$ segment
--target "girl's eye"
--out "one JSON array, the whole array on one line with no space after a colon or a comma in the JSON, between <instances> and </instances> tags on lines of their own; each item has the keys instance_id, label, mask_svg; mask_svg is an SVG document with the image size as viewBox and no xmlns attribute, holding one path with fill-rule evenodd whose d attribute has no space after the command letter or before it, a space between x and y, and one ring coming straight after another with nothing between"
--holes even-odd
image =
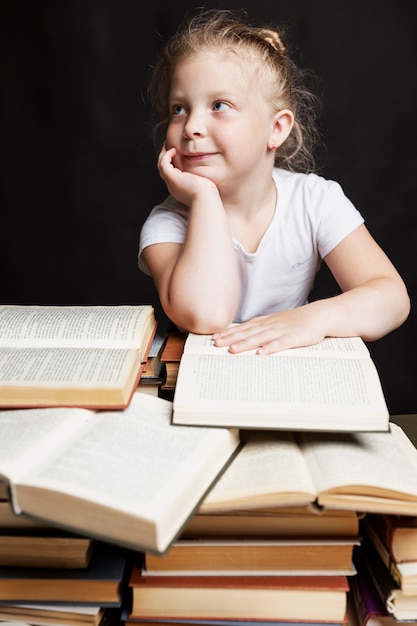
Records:
<instances>
[{"instance_id":1,"label":"girl's eye","mask_svg":"<svg viewBox=\"0 0 417 626\"><path fill-rule=\"evenodd\" d=\"M213 107L214 110L216 111L220 111L227 110L229 107L230 109L229 105L224 102L220 101L221 102L216 102Z\"/></svg>"},{"instance_id":2,"label":"girl's eye","mask_svg":"<svg viewBox=\"0 0 417 626\"><path fill-rule=\"evenodd\" d=\"M172 113L174 116L183 115L185 111L184 107L181 105L174 105L172 109Z\"/></svg>"}]
</instances>

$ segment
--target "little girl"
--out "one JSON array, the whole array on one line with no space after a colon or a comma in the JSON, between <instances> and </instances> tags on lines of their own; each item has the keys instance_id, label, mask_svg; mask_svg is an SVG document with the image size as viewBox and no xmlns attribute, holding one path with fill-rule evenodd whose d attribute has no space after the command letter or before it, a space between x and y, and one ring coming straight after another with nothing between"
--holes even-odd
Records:
<instances>
[{"instance_id":1,"label":"little girl","mask_svg":"<svg viewBox=\"0 0 417 626\"><path fill-rule=\"evenodd\" d=\"M361 336L366 342L378 339L404 323L411 306L405 285L393 265L368 232L364 220L337 183L312 173L312 150L315 140L314 97L301 85L302 71L289 59L280 35L275 30L253 27L227 10L206 10L187 20L165 45L153 69L149 88L157 123L154 131L159 152L158 167L170 195L152 210L140 233L139 267L152 276L164 310L170 320L182 330L213 335L214 343L235 352L252 349L264 354L319 342L326 337ZM316 273L322 260L328 265L342 292L331 298L308 302Z\"/></svg>"}]
</instances>

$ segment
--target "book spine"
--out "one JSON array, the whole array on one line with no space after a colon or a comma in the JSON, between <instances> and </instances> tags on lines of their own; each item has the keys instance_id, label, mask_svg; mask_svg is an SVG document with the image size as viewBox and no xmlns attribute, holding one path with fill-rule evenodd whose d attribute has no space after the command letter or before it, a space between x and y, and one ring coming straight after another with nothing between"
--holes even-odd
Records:
<instances>
[{"instance_id":1,"label":"book spine","mask_svg":"<svg viewBox=\"0 0 417 626\"><path fill-rule=\"evenodd\" d=\"M369 539L372 543L377 551L383 562L396 584L400 587L402 586L402 576L397 564L390 552L389 549L373 525L364 520L364 527Z\"/></svg>"}]
</instances>

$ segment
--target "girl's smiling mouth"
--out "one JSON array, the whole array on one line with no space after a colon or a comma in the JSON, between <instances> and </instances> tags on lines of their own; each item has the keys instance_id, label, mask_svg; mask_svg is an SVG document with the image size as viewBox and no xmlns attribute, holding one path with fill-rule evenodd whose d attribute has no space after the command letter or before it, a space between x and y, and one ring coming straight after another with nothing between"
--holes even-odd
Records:
<instances>
[{"instance_id":1,"label":"girl's smiling mouth","mask_svg":"<svg viewBox=\"0 0 417 626\"><path fill-rule=\"evenodd\" d=\"M191 162L200 161L210 158L217 155L219 153L215 152L209 153L205 152L203 153L191 153L185 154L184 153L183 158Z\"/></svg>"}]
</instances>

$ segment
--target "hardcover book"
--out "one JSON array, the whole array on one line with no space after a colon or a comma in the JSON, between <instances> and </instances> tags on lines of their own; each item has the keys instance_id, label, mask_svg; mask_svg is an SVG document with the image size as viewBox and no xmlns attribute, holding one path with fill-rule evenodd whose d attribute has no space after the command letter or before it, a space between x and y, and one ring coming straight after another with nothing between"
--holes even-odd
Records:
<instances>
[{"instance_id":1,"label":"hardcover book","mask_svg":"<svg viewBox=\"0 0 417 626\"><path fill-rule=\"evenodd\" d=\"M180 427L171 424L172 402L146 394L135 393L129 406L121 411L94 411L78 408L52 408L0 411L0 474L10 482L11 502L15 511L64 529L138 550L165 551L180 532L233 455L240 444L238 432L222 428Z\"/></svg>"},{"instance_id":2,"label":"hardcover book","mask_svg":"<svg viewBox=\"0 0 417 626\"><path fill-rule=\"evenodd\" d=\"M153 307L149 305L127 306L22 306L0 305L0 407L78 406L92 408L122 408L127 406L138 384L157 325Z\"/></svg>"},{"instance_id":3,"label":"hardcover book","mask_svg":"<svg viewBox=\"0 0 417 626\"><path fill-rule=\"evenodd\" d=\"M129 583L132 593L132 609L129 617L186 619L193 618L208 619L289 620L326 620L334 622L343 620L346 613L348 584L346 576L245 576L143 576L138 566L134 566Z\"/></svg>"},{"instance_id":4,"label":"hardcover book","mask_svg":"<svg viewBox=\"0 0 417 626\"><path fill-rule=\"evenodd\" d=\"M229 511L283 506L308 505L366 513L373 512L388 512L407 515L417 515L417 450L399 425L391 423L388 432L346 433L242 431L241 438L246 442L200 505L199 511L207 513L223 513Z\"/></svg>"},{"instance_id":5,"label":"hardcover book","mask_svg":"<svg viewBox=\"0 0 417 626\"><path fill-rule=\"evenodd\" d=\"M257 355L254 350L233 355L225 348L215 348L209 335L198 335L190 333L187 337L179 366L174 398L173 423L261 429L271 429L329 431L387 431L389 415L377 369L364 342L359 337L343 338L328 338L316 345L288 350L270 355Z\"/></svg>"}]
</instances>

